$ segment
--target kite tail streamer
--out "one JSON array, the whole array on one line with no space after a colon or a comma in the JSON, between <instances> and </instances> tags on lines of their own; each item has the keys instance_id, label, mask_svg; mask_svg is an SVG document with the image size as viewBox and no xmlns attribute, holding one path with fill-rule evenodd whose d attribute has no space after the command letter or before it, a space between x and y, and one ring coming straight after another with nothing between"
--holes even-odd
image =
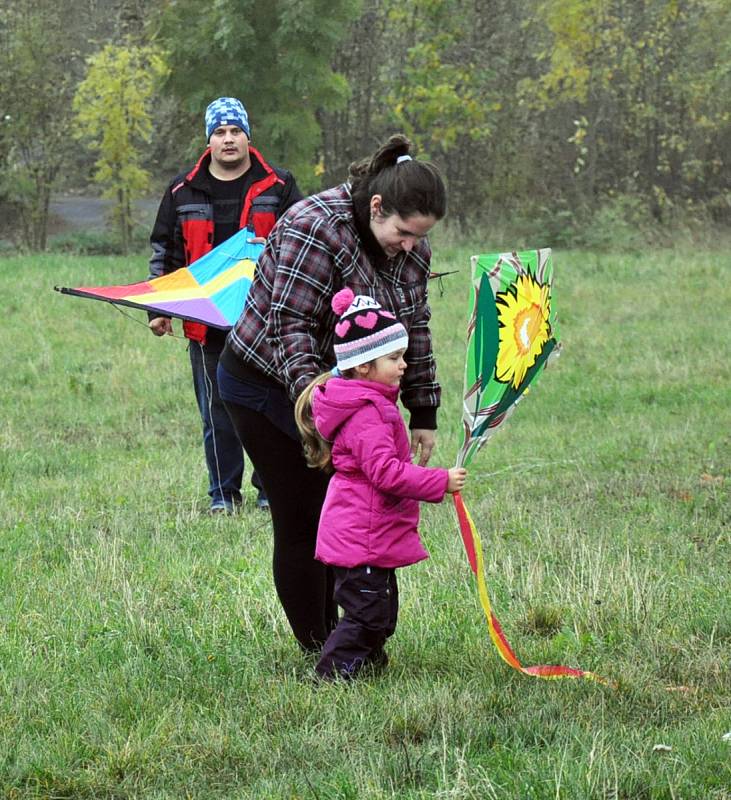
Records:
<instances>
[{"instance_id":1,"label":"kite tail streamer","mask_svg":"<svg viewBox=\"0 0 731 800\"><path fill-rule=\"evenodd\" d=\"M484 575L484 562L481 541L475 526L459 492L453 494L460 531L471 569L476 577L480 600L487 622L490 636L501 658L513 668L527 675L547 679L570 678L583 678L607 684L607 680L594 673L564 666L555 665L523 666L518 659L508 642L497 619L492 611Z\"/></svg>"}]
</instances>

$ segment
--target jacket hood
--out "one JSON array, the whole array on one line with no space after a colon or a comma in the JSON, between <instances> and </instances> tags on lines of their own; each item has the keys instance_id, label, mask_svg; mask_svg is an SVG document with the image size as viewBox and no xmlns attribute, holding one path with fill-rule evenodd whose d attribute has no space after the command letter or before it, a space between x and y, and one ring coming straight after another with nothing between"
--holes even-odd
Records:
<instances>
[{"instance_id":1,"label":"jacket hood","mask_svg":"<svg viewBox=\"0 0 731 800\"><path fill-rule=\"evenodd\" d=\"M316 388L312 400L314 422L319 433L329 442L334 441L338 430L355 412L367 404L372 404L378 407L386 400L395 404L399 389L399 385L389 386L372 381L366 381L334 377Z\"/></svg>"}]
</instances>

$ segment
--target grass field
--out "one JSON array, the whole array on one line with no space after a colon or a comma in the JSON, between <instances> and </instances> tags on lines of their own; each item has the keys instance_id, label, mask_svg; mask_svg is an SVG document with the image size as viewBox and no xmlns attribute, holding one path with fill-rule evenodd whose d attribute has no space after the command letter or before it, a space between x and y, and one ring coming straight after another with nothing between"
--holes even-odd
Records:
<instances>
[{"instance_id":1,"label":"grass field","mask_svg":"<svg viewBox=\"0 0 731 800\"><path fill-rule=\"evenodd\" d=\"M616 690L585 681L539 681L517 674L500 661L489 640L450 504L423 507L422 533L433 557L400 573L403 607L387 673L354 684L317 687L309 680L313 664L298 652L276 600L270 576L271 531L268 517L254 510L251 488L246 512L235 518L209 518L199 428L183 339L159 340L108 305L55 294L52 286L130 282L145 276L145 258L17 257L0 261L6 355L0 425L0 795L4 798L274 798L289 799L474 798L656 800L729 800L731 793L731 650L731 341L731 257L728 250L687 250L631 255L555 252L557 298L564 350L508 424L474 459L465 498L484 540L488 586L507 637L524 663L561 663L595 671L617 682ZM432 289L433 329L444 398L435 463L451 465L458 447L469 249L445 246L435 254L435 270L460 269Z\"/></svg>"}]
</instances>

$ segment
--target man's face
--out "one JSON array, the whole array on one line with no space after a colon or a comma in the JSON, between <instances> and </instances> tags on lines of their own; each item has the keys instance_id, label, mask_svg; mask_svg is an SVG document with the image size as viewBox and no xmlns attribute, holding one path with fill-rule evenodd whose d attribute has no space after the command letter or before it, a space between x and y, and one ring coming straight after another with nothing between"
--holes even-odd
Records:
<instances>
[{"instance_id":1,"label":"man's face","mask_svg":"<svg viewBox=\"0 0 731 800\"><path fill-rule=\"evenodd\" d=\"M227 170L236 169L248 161L249 155L248 149L249 141L243 130L235 125L225 125L215 128L209 139L212 160L221 168Z\"/></svg>"}]
</instances>

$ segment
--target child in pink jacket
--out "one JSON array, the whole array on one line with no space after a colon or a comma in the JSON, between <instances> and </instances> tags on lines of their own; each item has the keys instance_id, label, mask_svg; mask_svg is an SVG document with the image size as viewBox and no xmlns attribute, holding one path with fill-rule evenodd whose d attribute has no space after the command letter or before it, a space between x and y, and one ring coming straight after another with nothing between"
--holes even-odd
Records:
<instances>
[{"instance_id":1,"label":"child in pink jacket","mask_svg":"<svg viewBox=\"0 0 731 800\"><path fill-rule=\"evenodd\" d=\"M465 483L466 470L421 467L411 463L410 439L396 403L400 381L406 367L407 331L394 315L368 296L356 296L347 288L334 295L331 306L340 318L335 330L337 369L314 380L297 401L296 416L310 465L334 470L320 518L315 557L334 567L336 601L345 612L324 645L316 670L323 679L352 678L366 664L383 665L388 661L382 646L397 626L398 592L395 569L429 557L418 535L419 501L442 502L445 493L459 491Z\"/></svg>"}]
</instances>

